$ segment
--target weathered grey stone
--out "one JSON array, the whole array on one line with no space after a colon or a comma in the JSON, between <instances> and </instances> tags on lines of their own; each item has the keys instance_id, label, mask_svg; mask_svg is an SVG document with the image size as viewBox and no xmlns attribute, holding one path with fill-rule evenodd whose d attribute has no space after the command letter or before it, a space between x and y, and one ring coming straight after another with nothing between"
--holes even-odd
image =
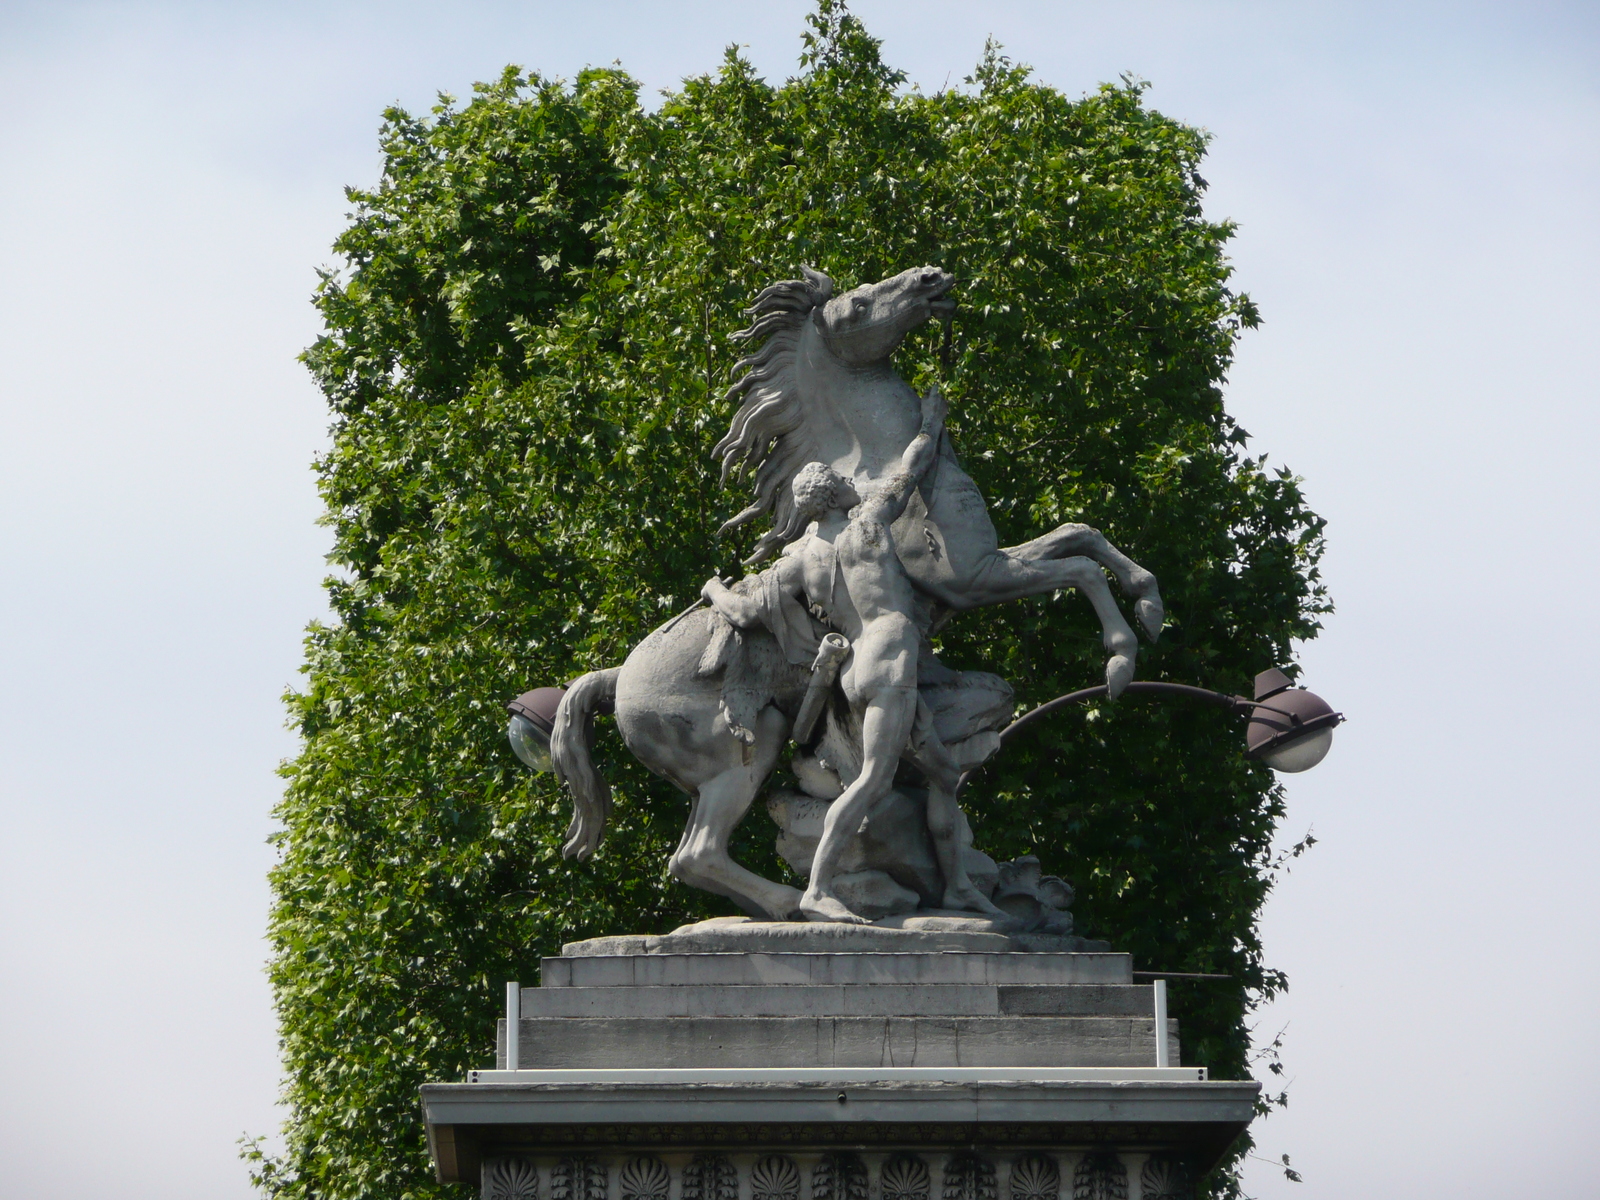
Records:
<instances>
[{"instance_id":1,"label":"weathered grey stone","mask_svg":"<svg viewBox=\"0 0 1600 1200\"><path fill-rule=\"evenodd\" d=\"M895 788L876 800L858 831L840 857L840 873L881 871L917 896L920 906L936 908L943 897L944 883L926 821L927 793L921 789ZM767 809L780 831L775 846L797 876L808 879L821 836L830 800L780 788L769 795ZM969 879L985 896L993 892L1001 870L991 857L973 848L970 828L963 816L957 834ZM877 919L876 915L858 909L861 915Z\"/></svg>"},{"instance_id":2,"label":"weathered grey stone","mask_svg":"<svg viewBox=\"0 0 1600 1200\"><path fill-rule=\"evenodd\" d=\"M713 1083L479 1083L426 1085L421 1096L438 1179L522 1185L524 1193L494 1194L494 1200L552 1196L559 1171L570 1181L581 1157L595 1177L615 1178L645 1155L662 1163L676 1180L670 1195L689 1200L755 1200L754 1171L773 1157L787 1158L812 1185L811 1200L984 1200L961 1186L963 1176L998 1182L1003 1200L1068 1200L1078 1175L1124 1172L1143 1183L1148 1200L1184 1199L1183 1185L1209 1168L1249 1123L1260 1086L1254 1082L1026 1081L999 1083L732 1080ZM786 1170L768 1176L794 1182Z\"/></svg>"},{"instance_id":3,"label":"weathered grey stone","mask_svg":"<svg viewBox=\"0 0 1600 1200\"><path fill-rule=\"evenodd\" d=\"M914 912L918 908L919 898L918 893L900 885L887 873L877 870L864 870L836 876L833 882L835 894L853 911L872 920Z\"/></svg>"},{"instance_id":4,"label":"weathered grey stone","mask_svg":"<svg viewBox=\"0 0 1600 1200\"><path fill-rule=\"evenodd\" d=\"M1029 855L997 866L997 881L992 891L992 901L1003 911L1019 922L1020 928L1065 934L1072 932L1073 918L1069 910L1075 890L1060 877L1043 875L1039 858Z\"/></svg>"},{"instance_id":5,"label":"weathered grey stone","mask_svg":"<svg viewBox=\"0 0 1600 1200\"><path fill-rule=\"evenodd\" d=\"M732 586L707 582L711 610L688 610L654 632L619 666L576 679L556 709L549 760L574 797L567 855L588 858L601 843L611 798L590 753L596 714L612 711L624 742L646 765L694 798L684 836L667 867L678 880L728 897L757 918L720 918L659 935L600 938L567 946L513 1015L521 1068L422 1089L430 1143L441 1181L480 1180L484 1200L1059 1200L1114 1200L1135 1180L1144 1200L1177 1200L1250 1121L1259 1086L1206 1083L1204 1068L1154 1068L1158 1039L1178 1059L1177 1022L1157 1028L1150 989L1132 986L1131 960L1072 933L1069 886L1026 858L1002 866L975 850L956 799L959 775L997 751L1015 696L998 676L949 671L927 643L929 614L1075 588L1087 595L1104 627L1110 697L1131 681L1137 642L1100 569L1111 570L1152 638L1163 622L1156 580L1089 527L1068 524L1026 545L1001 549L982 500L942 430L945 405L935 390L920 398L895 372L890 357L909 330L950 309L951 275L930 266L837 296L818 271L765 289L751 310L754 347L730 393L743 404L716 454L762 478L758 499L729 525L771 514L752 565L785 547L779 563ZM791 733L800 748L790 766L808 796L775 795L781 852L809 889L766 880L731 861L728 836L787 752ZM906 767L920 775L928 792L891 785Z\"/></svg>"},{"instance_id":6,"label":"weathered grey stone","mask_svg":"<svg viewBox=\"0 0 1600 1200\"><path fill-rule=\"evenodd\" d=\"M1007 1015L1131 1015L1154 1017L1154 998L1152 988L1146 985L1077 984L1064 986L1024 986L1002 985L997 987L998 1012Z\"/></svg>"},{"instance_id":7,"label":"weathered grey stone","mask_svg":"<svg viewBox=\"0 0 1600 1200\"><path fill-rule=\"evenodd\" d=\"M521 1004L523 1017L914 1016L1082 1015L1152 1015L1153 994L1149 986L1119 985L1017 986L986 984L922 984L858 986L689 984L674 986L618 987L552 987L523 989Z\"/></svg>"},{"instance_id":8,"label":"weathered grey stone","mask_svg":"<svg viewBox=\"0 0 1600 1200\"><path fill-rule=\"evenodd\" d=\"M574 1200L573 1181L609 1178L619 1200L660 1200L664 1174L670 1200L1066 1200L1086 1155L1095 1179L1124 1165L1127 1181L1155 1180L1163 1200L1181 1200L1176 1188L1206 1169L1248 1123L1259 1087L1253 1082L1211 1084L1202 1068L1156 1067L1152 988L1132 985L1129 957L1110 953L956 953L714 954L563 957L544 961L544 987L523 990L519 1071L471 1071L466 1085L431 1085L423 1090L430 1145L441 1181L480 1179L490 1200ZM1178 1023L1167 1022L1172 1058L1178 1059Z\"/></svg>"},{"instance_id":9,"label":"weathered grey stone","mask_svg":"<svg viewBox=\"0 0 1600 1200\"><path fill-rule=\"evenodd\" d=\"M917 846L903 852L900 873L873 862L927 902L991 912L988 894L965 879L966 858L950 842L957 775L997 748L996 732L1011 716L1007 684L993 676L949 671L918 645L931 607L912 599L912 591L956 611L1074 588L1088 596L1105 632L1108 690L1113 699L1132 678L1137 639L1111 593L1104 570L1114 573L1148 635L1158 637L1164 612L1155 578L1088 526L1066 524L1032 542L1002 549L980 493L942 430L944 403L934 390L920 398L895 371L890 355L909 331L953 308L950 273L923 266L834 297L832 281L815 270L760 291L745 335L759 343L730 392L742 405L718 451L725 469L746 468L764 480L758 498L730 523L773 516L751 564L787 546L777 565L731 588L709 580L706 595L728 612L688 611L655 631L618 666L575 679L559 705L550 737L550 762L571 791L575 815L564 853L586 859L599 846L610 806L609 788L594 766L591 744L595 714L612 710L624 742L648 767L695 797L687 830L668 867L682 881L732 898L745 910L771 919L859 920L830 890L837 849L853 832L868 791L886 788L895 764L905 757L934 785L936 842L948 880L932 888ZM754 874L728 857L728 836L782 757L804 698L835 687L813 654L828 629L807 611L809 602L863 647L880 646L878 662L842 667L851 720L825 723L820 752L853 782L840 797L851 819L837 823L805 894ZM922 731L900 745L862 746L864 689L875 690L873 704L900 703L913 682ZM832 481L804 503L789 482L802 470ZM872 681L892 663L908 666L903 682ZM856 593L880 596L880 610L855 604ZM910 636L896 616L919 625ZM891 771L860 770L873 760Z\"/></svg>"},{"instance_id":10,"label":"weathered grey stone","mask_svg":"<svg viewBox=\"0 0 1600 1200\"><path fill-rule=\"evenodd\" d=\"M522 1067L611 1068L770 1067L1084 1067L1151 1066L1156 1062L1154 1022L1146 1016L1061 1016L879 1017L683 1017L523 1018L520 1027L520 1058ZM1177 1061L1177 1021L1170 1020L1169 1035L1172 1057Z\"/></svg>"},{"instance_id":11,"label":"weathered grey stone","mask_svg":"<svg viewBox=\"0 0 1600 1200\"><path fill-rule=\"evenodd\" d=\"M799 910L808 920L866 923L873 917L850 906L834 887L843 858L865 840L882 842L883 831L868 829L902 762L913 765L925 781L924 809L913 833L931 838L940 881L928 902L941 907L1004 915L969 879L957 834L961 767L920 689L923 663L932 670L935 656L926 643L928 605L920 602L890 535L940 456L948 405L936 386L918 399L920 427L892 461L882 464L878 486L858 492L855 481L819 459L797 465L788 496L777 504L784 518L759 544L753 563L782 546L784 554L741 594L731 590L719 577L707 581L701 593L731 625L743 631L764 626L782 640L790 625L781 605L806 606L833 627L813 664L813 682L793 729L796 743L809 743L816 713L823 713L823 730L816 747L819 765L831 767L845 787L830 803ZM884 843L879 871L903 867L911 848ZM839 678L847 711L826 701L833 684L832 663L849 658ZM774 354L793 349L784 338L773 342ZM1010 716L1003 708L994 713L995 729ZM926 271L916 278L949 278L941 272ZM895 284L904 293L907 276Z\"/></svg>"},{"instance_id":12,"label":"weathered grey stone","mask_svg":"<svg viewBox=\"0 0 1600 1200\"><path fill-rule=\"evenodd\" d=\"M739 917L717 918L678 929L667 935L633 935L593 939L563 946L563 956L734 953L831 953L963 951L991 952L1028 951L1074 952L1108 950L1109 945L1067 934L1004 932L1004 923L960 913L921 912L885 918L871 925L813 922L763 922Z\"/></svg>"},{"instance_id":13,"label":"weathered grey stone","mask_svg":"<svg viewBox=\"0 0 1600 1200\"><path fill-rule=\"evenodd\" d=\"M597 939L568 946L568 955L541 960L542 987L647 987L693 985L754 985L1009 984L1132 984L1131 957L1124 953L1101 952L819 953L676 953L665 951L607 955L601 947L608 942L634 939Z\"/></svg>"}]
</instances>

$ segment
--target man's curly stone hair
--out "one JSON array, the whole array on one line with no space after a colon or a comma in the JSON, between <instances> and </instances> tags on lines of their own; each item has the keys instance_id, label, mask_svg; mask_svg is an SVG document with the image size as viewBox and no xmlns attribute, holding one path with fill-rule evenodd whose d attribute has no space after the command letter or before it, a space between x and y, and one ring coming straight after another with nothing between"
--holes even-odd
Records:
<instances>
[{"instance_id":1,"label":"man's curly stone hair","mask_svg":"<svg viewBox=\"0 0 1600 1200\"><path fill-rule=\"evenodd\" d=\"M777 546L786 545L798 538L809 524L823 515L834 505L839 485L842 481L842 477L824 462L816 461L805 464L796 474L791 483L793 502L783 526L775 532Z\"/></svg>"}]
</instances>

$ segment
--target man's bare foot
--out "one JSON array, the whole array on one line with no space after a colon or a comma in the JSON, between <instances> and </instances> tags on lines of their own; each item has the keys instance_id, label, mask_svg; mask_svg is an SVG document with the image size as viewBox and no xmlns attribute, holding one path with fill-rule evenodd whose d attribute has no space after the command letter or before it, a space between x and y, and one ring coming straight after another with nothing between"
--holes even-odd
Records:
<instances>
[{"instance_id":1,"label":"man's bare foot","mask_svg":"<svg viewBox=\"0 0 1600 1200\"><path fill-rule=\"evenodd\" d=\"M871 924L868 919L853 912L834 896L808 891L800 902L800 911L808 920L822 922L836 922L856 924Z\"/></svg>"},{"instance_id":2,"label":"man's bare foot","mask_svg":"<svg viewBox=\"0 0 1600 1200\"><path fill-rule=\"evenodd\" d=\"M996 905L973 885L946 889L941 905L945 910L976 911L1001 919L1010 920L1010 915Z\"/></svg>"}]
</instances>

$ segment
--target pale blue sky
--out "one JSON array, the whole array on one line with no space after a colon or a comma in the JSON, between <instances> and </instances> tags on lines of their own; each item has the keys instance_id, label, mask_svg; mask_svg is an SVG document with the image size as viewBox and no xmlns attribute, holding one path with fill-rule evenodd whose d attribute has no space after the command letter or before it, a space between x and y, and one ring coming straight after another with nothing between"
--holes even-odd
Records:
<instances>
[{"instance_id":1,"label":"pale blue sky","mask_svg":"<svg viewBox=\"0 0 1600 1200\"><path fill-rule=\"evenodd\" d=\"M1208 212L1240 222L1234 260L1267 323L1243 342L1228 401L1261 450L1298 471L1330 528L1326 574L1340 609L1303 656L1309 683L1352 717L1323 766L1289 782L1288 840L1313 827L1321 842L1282 884L1265 916L1269 960L1289 970L1294 990L1261 1022L1268 1037L1285 1023L1292 1106L1257 1128L1264 1153L1291 1153L1305 1184L1252 1168L1249 1183L1263 1197L1582 1195L1593 1191L1600 1096L1600 946L1592 682L1600 670L1594 621L1600 172L1600 11L1591 4L857 3L856 11L925 90L961 80L990 33L1072 95L1128 70L1153 81L1152 104L1214 133ZM296 674L301 627L321 610L322 534L309 470L328 420L295 355L317 332L308 296L348 207L340 188L376 179L379 110L395 100L417 110L514 62L555 75L618 59L651 89L712 67L734 41L771 77L793 70L804 4L29 4L0 2L0 65L10 103L0 137L0 629L0 1080L0 1192L33 1200L245 1197L234 1138L275 1128L275 1035L262 963L274 763L294 750L277 699Z\"/></svg>"}]
</instances>

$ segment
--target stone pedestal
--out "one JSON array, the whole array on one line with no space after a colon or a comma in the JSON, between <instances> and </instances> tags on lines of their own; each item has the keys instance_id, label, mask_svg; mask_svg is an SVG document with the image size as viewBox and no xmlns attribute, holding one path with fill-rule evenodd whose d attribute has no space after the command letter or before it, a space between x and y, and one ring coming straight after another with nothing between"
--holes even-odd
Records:
<instances>
[{"instance_id":1,"label":"stone pedestal","mask_svg":"<svg viewBox=\"0 0 1600 1200\"><path fill-rule=\"evenodd\" d=\"M867 950L699 952L699 943L662 938L581 943L544 962L541 987L522 992L519 1070L475 1070L464 1083L426 1085L421 1092L439 1180L479 1182L485 1200L1150 1200L1183 1197L1249 1123L1259 1084L1208 1081L1203 1067L1157 1067L1152 988L1133 984L1129 956L1113 953L962 949ZM1168 1022L1170 1061L1179 1062L1177 1022Z\"/></svg>"}]
</instances>

